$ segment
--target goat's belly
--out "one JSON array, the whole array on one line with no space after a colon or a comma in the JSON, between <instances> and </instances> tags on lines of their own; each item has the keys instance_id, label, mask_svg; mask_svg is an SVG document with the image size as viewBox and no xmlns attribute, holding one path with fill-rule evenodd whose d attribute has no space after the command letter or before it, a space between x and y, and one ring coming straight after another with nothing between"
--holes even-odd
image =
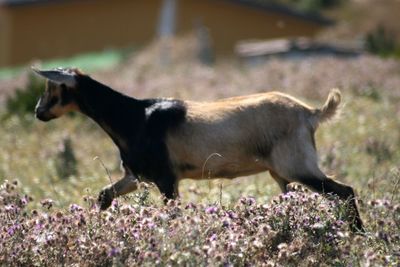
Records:
<instances>
[{"instance_id":1,"label":"goat's belly","mask_svg":"<svg viewBox=\"0 0 400 267\"><path fill-rule=\"evenodd\" d=\"M212 166L208 167L203 165L202 168L193 168L195 169L181 171L179 175L181 179L182 178L201 179L226 178L230 179L238 177L252 175L258 173L269 170L264 166L253 163L248 164L240 163L229 163L225 164L221 164L220 166Z\"/></svg>"}]
</instances>

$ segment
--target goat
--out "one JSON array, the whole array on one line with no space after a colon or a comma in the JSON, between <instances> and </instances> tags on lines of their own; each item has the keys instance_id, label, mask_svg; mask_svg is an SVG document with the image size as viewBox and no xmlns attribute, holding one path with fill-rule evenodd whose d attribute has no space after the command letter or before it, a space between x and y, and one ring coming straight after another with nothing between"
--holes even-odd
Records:
<instances>
[{"instance_id":1,"label":"goat","mask_svg":"<svg viewBox=\"0 0 400 267\"><path fill-rule=\"evenodd\" d=\"M167 200L178 197L178 181L183 178L202 179L204 171L203 167L209 156L215 153L222 155L206 162L207 178L233 178L269 171L272 177L278 184L282 192L286 192L288 183L299 182L316 191L326 193L332 193L347 201L352 215L352 229L363 230L363 224L358 211L353 188L334 180L323 173L319 168L314 135L318 125L334 116L341 101L341 92L333 88L322 108L313 108L286 94L275 92L270 92L224 99L213 102L195 102L164 98L139 100L122 94L95 80L75 69L33 70L47 80L46 90L36 106L35 113L38 120L47 121L57 118L70 111L78 111L88 116L104 129L119 149L125 175L117 182L104 188L99 195L98 200L101 210L107 209L114 198L136 190L140 180L153 182Z\"/></svg>"}]
</instances>

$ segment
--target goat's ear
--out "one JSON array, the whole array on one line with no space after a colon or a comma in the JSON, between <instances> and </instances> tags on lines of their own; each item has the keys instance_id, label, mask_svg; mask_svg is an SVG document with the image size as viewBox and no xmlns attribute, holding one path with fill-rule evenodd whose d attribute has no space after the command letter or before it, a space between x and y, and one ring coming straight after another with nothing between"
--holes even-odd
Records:
<instances>
[{"instance_id":1,"label":"goat's ear","mask_svg":"<svg viewBox=\"0 0 400 267\"><path fill-rule=\"evenodd\" d=\"M65 69L45 70L40 70L33 67L32 66L32 70L37 74L45 78L58 84L64 84L68 87L72 87L72 88L76 86L76 75L74 71L69 69Z\"/></svg>"}]
</instances>

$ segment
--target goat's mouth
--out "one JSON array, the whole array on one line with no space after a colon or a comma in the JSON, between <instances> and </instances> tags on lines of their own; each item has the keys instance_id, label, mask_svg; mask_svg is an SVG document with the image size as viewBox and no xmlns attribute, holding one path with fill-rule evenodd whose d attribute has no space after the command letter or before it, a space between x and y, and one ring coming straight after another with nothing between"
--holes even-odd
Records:
<instances>
[{"instance_id":1,"label":"goat's mouth","mask_svg":"<svg viewBox=\"0 0 400 267\"><path fill-rule=\"evenodd\" d=\"M46 112L36 112L35 115L35 117L41 121L46 122L51 120L55 118L56 117L51 114Z\"/></svg>"}]
</instances>

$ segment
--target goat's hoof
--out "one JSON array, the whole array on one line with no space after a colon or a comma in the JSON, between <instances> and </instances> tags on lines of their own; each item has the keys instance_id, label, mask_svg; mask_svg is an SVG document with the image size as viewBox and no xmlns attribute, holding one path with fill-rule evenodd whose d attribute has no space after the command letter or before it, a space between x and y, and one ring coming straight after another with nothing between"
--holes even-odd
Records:
<instances>
[{"instance_id":1,"label":"goat's hoof","mask_svg":"<svg viewBox=\"0 0 400 267\"><path fill-rule=\"evenodd\" d=\"M107 189L103 189L99 194L98 199L98 203L100 207L101 210L106 210L111 204L113 199L109 190Z\"/></svg>"}]
</instances>

